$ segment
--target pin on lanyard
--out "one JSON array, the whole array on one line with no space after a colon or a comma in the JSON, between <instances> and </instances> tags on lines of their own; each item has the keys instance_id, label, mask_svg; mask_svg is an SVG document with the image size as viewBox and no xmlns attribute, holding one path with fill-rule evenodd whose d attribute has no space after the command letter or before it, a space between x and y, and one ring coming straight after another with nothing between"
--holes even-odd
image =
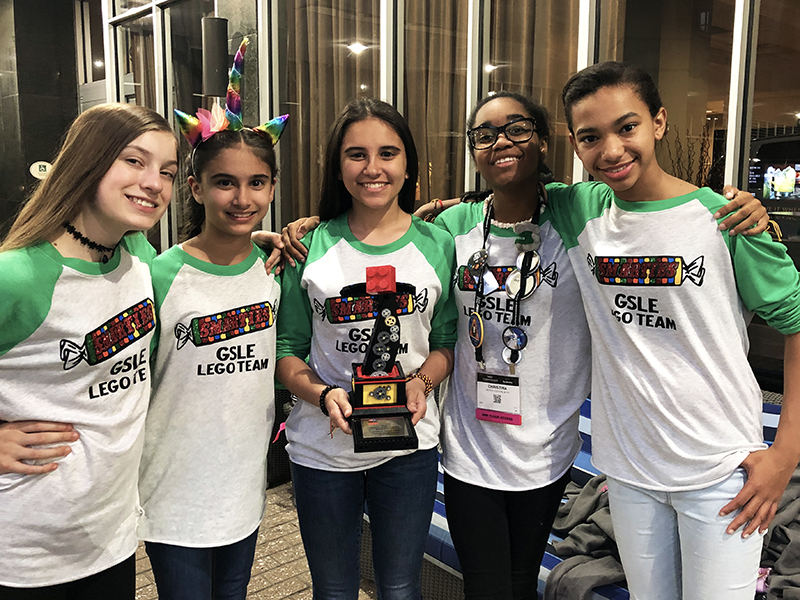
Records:
<instances>
[{"instance_id":1,"label":"pin on lanyard","mask_svg":"<svg viewBox=\"0 0 800 600\"><path fill-rule=\"evenodd\" d=\"M482 369L486 369L482 351L482 346L484 339L484 324L479 312L479 307L484 295L485 279L488 269L488 254L486 247L490 230L493 211L492 198L488 203L483 225L483 241L481 249L475 251L468 261L467 268L469 275L475 280L475 296L473 310L470 314L468 328L469 338L475 350L475 359Z\"/></svg>"}]
</instances>

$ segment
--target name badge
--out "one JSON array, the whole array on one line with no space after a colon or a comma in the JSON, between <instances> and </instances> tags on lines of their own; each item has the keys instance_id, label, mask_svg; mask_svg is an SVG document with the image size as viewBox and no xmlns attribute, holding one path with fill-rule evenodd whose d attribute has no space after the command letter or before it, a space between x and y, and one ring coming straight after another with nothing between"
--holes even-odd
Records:
<instances>
[{"instance_id":1,"label":"name badge","mask_svg":"<svg viewBox=\"0 0 800 600\"><path fill-rule=\"evenodd\" d=\"M476 416L478 420L514 425L521 425L521 406L519 378L514 376L490 374L477 372L477 403Z\"/></svg>"}]
</instances>

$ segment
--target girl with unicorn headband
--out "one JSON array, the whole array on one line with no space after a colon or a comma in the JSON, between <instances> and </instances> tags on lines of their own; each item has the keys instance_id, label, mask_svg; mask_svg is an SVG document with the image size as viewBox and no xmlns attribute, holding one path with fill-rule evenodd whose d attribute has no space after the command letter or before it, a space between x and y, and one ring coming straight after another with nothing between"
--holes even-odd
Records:
<instances>
[{"instance_id":1,"label":"girl with unicorn headband","mask_svg":"<svg viewBox=\"0 0 800 600\"><path fill-rule=\"evenodd\" d=\"M156 333L153 392L149 409L139 483L142 512L138 531L146 544L161 599L245 598L260 524L266 508L266 464L269 439L274 420L275 325L281 286L273 273L265 272L266 254L251 242L251 231L261 223L273 199L277 168L274 146L283 131L288 114L251 129L242 124L240 88L243 60L248 41L245 37L235 57L224 112L216 104L211 112L201 109L195 117L175 110L182 131L192 148L189 158L189 218L185 231L187 240L154 259L153 282L159 325Z\"/></svg>"}]
</instances>

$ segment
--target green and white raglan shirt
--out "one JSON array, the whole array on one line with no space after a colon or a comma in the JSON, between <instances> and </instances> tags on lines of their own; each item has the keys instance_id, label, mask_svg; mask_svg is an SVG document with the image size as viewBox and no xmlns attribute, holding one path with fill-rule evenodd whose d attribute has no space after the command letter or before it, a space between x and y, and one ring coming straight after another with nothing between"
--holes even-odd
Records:
<instances>
[{"instance_id":1,"label":"green and white raglan shirt","mask_svg":"<svg viewBox=\"0 0 800 600\"><path fill-rule=\"evenodd\" d=\"M310 366L322 381L350 390L352 364L363 362L374 320L370 314L373 304L371 296L355 297L341 293L344 287L366 282L366 268L387 265L395 267L397 283L411 284L414 290L403 295L399 303L400 347L397 358L407 376L416 371L427 358L431 349L455 347L457 315L451 294L450 285L454 262L453 238L440 228L414 217L409 229L399 240L383 246L371 246L358 241L351 232L345 214L322 224L303 241L310 245L307 261L285 271L283 279L282 305L287 308L281 312L278 327L278 359L288 356L307 358ZM318 407L304 401L298 401L287 421L288 452L292 461L306 467L332 471L355 471L373 467L412 450L362 453L355 454L351 436L338 432L331 439L329 420ZM432 448L438 445L439 423L438 409L432 394L428 399L427 415L415 426L420 449Z\"/></svg>"},{"instance_id":2,"label":"green and white raglan shirt","mask_svg":"<svg viewBox=\"0 0 800 600\"><path fill-rule=\"evenodd\" d=\"M0 417L4 421L41 420L72 423L81 438L70 444L71 453L58 460L58 469L43 475L0 474L0 529L2 540L0 584L13 587L42 587L80 579L102 571L128 559L136 550L137 479L145 416L150 393L149 344L156 324L150 268L155 252L141 233L124 237L107 264L65 258L49 243L0 253Z\"/></svg>"},{"instance_id":3,"label":"green and white raglan shirt","mask_svg":"<svg viewBox=\"0 0 800 600\"><path fill-rule=\"evenodd\" d=\"M800 331L800 277L782 245L772 241L769 236L732 236L718 230L713 214L726 200L706 188L664 201L624 202L601 182L550 190L550 204L580 284L592 336L593 359L592 414L593 459L597 468L613 478L644 488L663 491L696 490L712 485L728 477L749 453L762 448L761 393L747 361L749 310L758 314L784 334Z\"/></svg>"},{"instance_id":4,"label":"green and white raglan shirt","mask_svg":"<svg viewBox=\"0 0 800 600\"><path fill-rule=\"evenodd\" d=\"M246 261L230 266L215 265L193 257L175 245L153 262L153 282L159 320L152 397L146 421L145 442L139 484L142 513L139 523L140 538L149 541L189 547L214 547L232 544L247 537L258 527L266 507L266 460L274 418L275 321L281 289L274 275L264 272L265 253L255 245Z\"/></svg>"},{"instance_id":5,"label":"green and white raglan shirt","mask_svg":"<svg viewBox=\"0 0 800 600\"><path fill-rule=\"evenodd\" d=\"M473 253L483 247L486 202L460 204L442 213L435 222L455 237L457 263L454 290L459 318L454 370L443 406L443 467L451 476L471 484L498 490L517 491L544 487L561 477L570 467L580 449L581 441L578 432L579 410L589 391L591 372L589 332L576 279L561 239L549 221L547 210L541 217L541 282L532 296L520 302L520 324L529 337L514 376L519 377L521 425L514 425L476 419L478 372L509 376L509 366L502 359L504 329L513 323L515 301L505 292L505 279L514 270L519 255L513 230L492 225L486 245L489 269L500 287L483 298L477 308L485 326L482 351L487 369L480 369L469 336L469 317L475 307L475 283L465 267Z\"/></svg>"}]
</instances>

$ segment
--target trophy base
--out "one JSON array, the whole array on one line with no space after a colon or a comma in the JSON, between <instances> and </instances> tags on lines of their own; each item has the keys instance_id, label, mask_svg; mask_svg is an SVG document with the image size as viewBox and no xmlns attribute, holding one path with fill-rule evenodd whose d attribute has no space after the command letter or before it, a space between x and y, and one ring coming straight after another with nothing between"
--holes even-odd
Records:
<instances>
[{"instance_id":1,"label":"trophy base","mask_svg":"<svg viewBox=\"0 0 800 600\"><path fill-rule=\"evenodd\" d=\"M405 414L394 414L363 416L354 415L351 420L354 442L354 449L356 453L395 450L418 449L418 439L412 423L410 411Z\"/></svg>"},{"instance_id":2,"label":"trophy base","mask_svg":"<svg viewBox=\"0 0 800 600\"><path fill-rule=\"evenodd\" d=\"M406 380L402 368L399 364L395 364L389 372L375 376L363 376L362 365L353 364L353 390L350 395L353 412L350 418L354 441L354 452L374 452L378 451L414 449L418 448L418 439L411 419L412 415L406 406L405 386Z\"/></svg>"}]
</instances>

